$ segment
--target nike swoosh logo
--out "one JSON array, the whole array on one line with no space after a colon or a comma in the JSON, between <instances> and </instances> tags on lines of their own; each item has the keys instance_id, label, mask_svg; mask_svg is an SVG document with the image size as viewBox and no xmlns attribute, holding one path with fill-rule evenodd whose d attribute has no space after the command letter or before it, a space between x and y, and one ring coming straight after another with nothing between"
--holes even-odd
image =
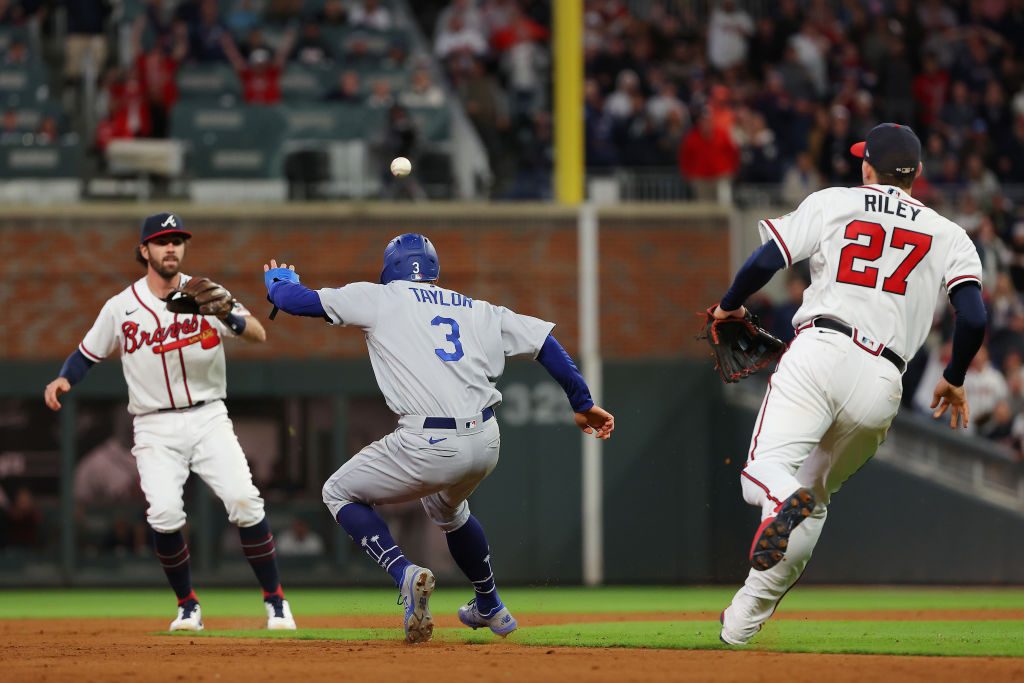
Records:
<instances>
[{"instance_id":1,"label":"nike swoosh logo","mask_svg":"<svg viewBox=\"0 0 1024 683\"><path fill-rule=\"evenodd\" d=\"M139 309L137 308L129 310L126 310L125 316L130 315L137 311Z\"/></svg>"},{"instance_id":2,"label":"nike swoosh logo","mask_svg":"<svg viewBox=\"0 0 1024 683\"><path fill-rule=\"evenodd\" d=\"M428 440L431 445L447 440L447 437L438 439L435 440L433 437L429 437Z\"/></svg>"}]
</instances>

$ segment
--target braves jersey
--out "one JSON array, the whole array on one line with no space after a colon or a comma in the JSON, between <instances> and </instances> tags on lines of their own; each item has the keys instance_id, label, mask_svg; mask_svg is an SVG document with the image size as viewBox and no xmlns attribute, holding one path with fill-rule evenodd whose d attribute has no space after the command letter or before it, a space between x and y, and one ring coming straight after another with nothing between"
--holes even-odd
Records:
<instances>
[{"instance_id":1,"label":"braves jersey","mask_svg":"<svg viewBox=\"0 0 1024 683\"><path fill-rule=\"evenodd\" d=\"M855 341L872 353L880 353L882 344L908 360L919 350L931 328L939 290L944 287L947 292L959 284L974 282L981 284L982 267L976 248L961 227L931 210L895 186L869 185L853 188L829 188L809 195L792 214L758 223L763 243L774 239L788 265L809 258L812 283L804 292L803 303L792 320L796 330L818 316L836 319L855 329Z\"/></svg>"},{"instance_id":2,"label":"braves jersey","mask_svg":"<svg viewBox=\"0 0 1024 683\"><path fill-rule=\"evenodd\" d=\"M143 277L107 301L93 325L79 345L79 350L90 360L98 363L118 351L121 355L122 366L129 392L129 412L136 416L163 409L186 408L200 402L226 398L225 358L221 342L224 336L237 336L222 321L212 316L174 314L167 311L166 304L152 293ZM236 304L236 314L250 315L240 304ZM191 279L182 273L181 284Z\"/></svg>"},{"instance_id":3,"label":"braves jersey","mask_svg":"<svg viewBox=\"0 0 1024 683\"><path fill-rule=\"evenodd\" d=\"M465 296L459 293L429 284L401 280L384 285L362 282L335 289L329 288L318 290L320 300L332 323L363 328L375 377L388 405L396 414L450 417L467 417L500 402L501 396L493 381L503 373L506 356L538 354L554 324Z\"/></svg>"}]
</instances>

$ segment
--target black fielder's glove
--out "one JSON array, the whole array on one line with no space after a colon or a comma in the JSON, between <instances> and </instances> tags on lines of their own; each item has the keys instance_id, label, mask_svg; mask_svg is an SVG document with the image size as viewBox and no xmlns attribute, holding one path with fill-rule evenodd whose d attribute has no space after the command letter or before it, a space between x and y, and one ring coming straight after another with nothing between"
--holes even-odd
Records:
<instances>
[{"instance_id":1,"label":"black fielder's glove","mask_svg":"<svg viewBox=\"0 0 1024 683\"><path fill-rule=\"evenodd\" d=\"M191 315L210 315L223 318L230 313L234 305L234 301L230 292L220 285L205 277L193 277L183 285L176 289L164 300L170 312Z\"/></svg>"},{"instance_id":2,"label":"black fielder's glove","mask_svg":"<svg viewBox=\"0 0 1024 683\"><path fill-rule=\"evenodd\" d=\"M717 305L709 308L703 315L705 319L702 331L697 339L706 339L711 347L716 369L724 382L735 383L778 361L787 347L783 342L760 327L757 317L747 311L742 318L732 317L721 319L714 318L713 313Z\"/></svg>"}]
</instances>

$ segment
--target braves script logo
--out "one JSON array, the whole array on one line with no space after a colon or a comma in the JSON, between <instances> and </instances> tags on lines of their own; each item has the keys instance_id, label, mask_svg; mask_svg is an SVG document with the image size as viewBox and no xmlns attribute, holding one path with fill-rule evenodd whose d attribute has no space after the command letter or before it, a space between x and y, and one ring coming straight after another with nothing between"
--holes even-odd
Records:
<instances>
[{"instance_id":1,"label":"braves script logo","mask_svg":"<svg viewBox=\"0 0 1024 683\"><path fill-rule=\"evenodd\" d=\"M131 354L145 346L151 346L154 354L166 353L199 343L203 349L213 348L220 344L220 338L217 330L204 320L200 321L196 316L186 320L176 322L167 327L158 326L155 331L141 330L139 324L133 321L126 321L121 325L124 338L124 354Z\"/></svg>"}]
</instances>

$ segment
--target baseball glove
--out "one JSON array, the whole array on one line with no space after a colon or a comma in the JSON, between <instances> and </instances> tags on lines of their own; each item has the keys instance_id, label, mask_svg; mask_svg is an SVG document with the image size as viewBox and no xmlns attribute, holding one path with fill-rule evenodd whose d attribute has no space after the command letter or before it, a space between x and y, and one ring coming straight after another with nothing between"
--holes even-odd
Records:
<instances>
[{"instance_id":1,"label":"baseball glove","mask_svg":"<svg viewBox=\"0 0 1024 683\"><path fill-rule=\"evenodd\" d=\"M696 338L706 339L711 347L715 361L715 368L725 383L734 383L753 374L778 360L786 349L786 344L759 326L758 318L747 311L742 318L734 317L723 319L714 318L713 313L717 306L712 306L703 314L705 318L702 333Z\"/></svg>"},{"instance_id":2,"label":"baseball glove","mask_svg":"<svg viewBox=\"0 0 1024 683\"><path fill-rule=\"evenodd\" d=\"M170 312L191 315L210 315L220 317L226 316L232 309L234 301L230 292L220 285L205 277L193 277L176 289L164 300Z\"/></svg>"}]
</instances>

